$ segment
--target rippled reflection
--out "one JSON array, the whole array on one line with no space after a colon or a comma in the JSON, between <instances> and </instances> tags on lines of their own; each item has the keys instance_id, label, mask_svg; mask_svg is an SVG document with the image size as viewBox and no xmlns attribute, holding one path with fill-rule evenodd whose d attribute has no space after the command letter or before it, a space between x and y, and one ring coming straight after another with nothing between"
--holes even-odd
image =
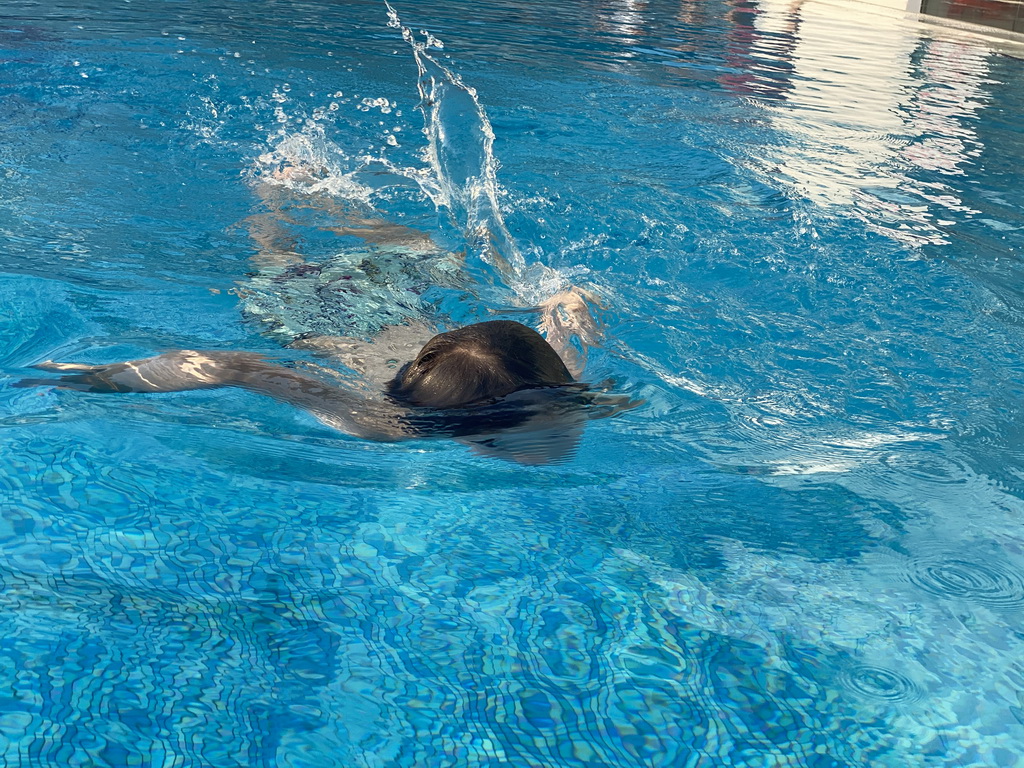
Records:
<instances>
[{"instance_id":1,"label":"rippled reflection","mask_svg":"<svg viewBox=\"0 0 1024 768\"><path fill-rule=\"evenodd\" d=\"M904 701L913 699L920 695L913 683L909 681L898 672L884 668L862 665L846 671L845 680L847 684L853 690L866 696L887 701Z\"/></svg>"},{"instance_id":2,"label":"rippled reflection","mask_svg":"<svg viewBox=\"0 0 1024 768\"><path fill-rule=\"evenodd\" d=\"M960 175L983 148L972 126L978 109L984 105L987 55L974 45L942 40L921 40L898 25L881 27L876 35L858 40L839 42L847 27L836 25L835 11L825 14L813 7L799 12L803 22L792 54L793 86L786 105L773 111L772 121L793 139L775 155L783 173L804 194L817 202L853 208L872 227L911 245L948 243L946 229L974 211L942 175ZM916 178L916 168L940 174L933 178ZM852 22L857 12L847 11Z\"/></svg>"},{"instance_id":3,"label":"rippled reflection","mask_svg":"<svg viewBox=\"0 0 1024 768\"><path fill-rule=\"evenodd\" d=\"M921 588L941 597L960 598L995 607L1008 608L1020 607L1024 602L1024 575L997 563L972 563L952 558L948 560L916 563L910 574L910 579Z\"/></svg>"}]
</instances>

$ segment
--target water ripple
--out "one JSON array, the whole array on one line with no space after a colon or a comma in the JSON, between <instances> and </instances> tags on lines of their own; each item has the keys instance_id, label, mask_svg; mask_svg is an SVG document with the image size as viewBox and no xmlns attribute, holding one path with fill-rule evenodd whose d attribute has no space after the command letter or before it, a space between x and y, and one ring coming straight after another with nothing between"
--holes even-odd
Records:
<instances>
[{"instance_id":1,"label":"water ripple","mask_svg":"<svg viewBox=\"0 0 1024 768\"><path fill-rule=\"evenodd\" d=\"M875 699L890 702L907 702L916 700L920 695L920 689L910 680L896 671L873 665L861 664L844 670L842 681L845 686L856 693Z\"/></svg>"},{"instance_id":2,"label":"water ripple","mask_svg":"<svg viewBox=\"0 0 1024 768\"><path fill-rule=\"evenodd\" d=\"M908 577L913 584L936 596L960 598L999 608L1015 608L1024 606L1024 577L1018 572L1000 564L991 562L984 564L955 559L945 560L917 560L911 565Z\"/></svg>"}]
</instances>

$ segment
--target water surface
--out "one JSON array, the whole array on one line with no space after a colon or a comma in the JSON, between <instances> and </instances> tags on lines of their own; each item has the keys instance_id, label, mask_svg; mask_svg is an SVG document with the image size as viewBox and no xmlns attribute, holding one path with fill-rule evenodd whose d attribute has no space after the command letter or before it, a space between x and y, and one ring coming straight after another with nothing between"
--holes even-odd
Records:
<instances>
[{"instance_id":1,"label":"water surface","mask_svg":"<svg viewBox=\"0 0 1024 768\"><path fill-rule=\"evenodd\" d=\"M810 2L419 3L394 7L413 34L411 46L378 3L191 2L106 3L12 0L0 8L0 552L0 744L6 765L512 766L1016 765L1024 751L1024 536L1022 208L1021 54L916 23ZM259 184L290 162L319 167L318 190L337 210L303 208L302 189L284 188L289 246L312 261L331 260L359 243L327 229L336 216L372 215L429 233L442 253L464 253L465 270L424 291L415 311L446 325L513 316L566 283L598 292L606 343L591 354L586 376L647 400L642 408L589 426L575 459L532 468L480 457L454 442L374 444L340 436L294 408L234 389L126 398L11 386L42 359L106 362L173 348L253 350L308 363L244 311L259 251L254 227L278 209ZM369 333L375 319L368 299L338 333ZM419 89L434 83L444 110L425 122Z\"/></svg>"}]
</instances>

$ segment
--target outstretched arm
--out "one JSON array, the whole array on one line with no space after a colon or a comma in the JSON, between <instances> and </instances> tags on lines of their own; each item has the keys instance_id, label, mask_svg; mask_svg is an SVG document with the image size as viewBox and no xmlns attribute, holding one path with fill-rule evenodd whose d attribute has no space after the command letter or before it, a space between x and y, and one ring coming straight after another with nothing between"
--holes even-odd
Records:
<instances>
[{"instance_id":1,"label":"outstretched arm","mask_svg":"<svg viewBox=\"0 0 1024 768\"><path fill-rule=\"evenodd\" d=\"M305 409L330 426L357 437L383 441L399 440L409 434L403 418L406 414L403 410L386 402L373 400L351 391L268 361L259 355L237 352L180 350L140 360L104 365L45 362L35 367L62 374L58 379L25 379L15 384L22 387L47 385L92 392L148 393L181 391L234 386L263 394Z\"/></svg>"}]
</instances>

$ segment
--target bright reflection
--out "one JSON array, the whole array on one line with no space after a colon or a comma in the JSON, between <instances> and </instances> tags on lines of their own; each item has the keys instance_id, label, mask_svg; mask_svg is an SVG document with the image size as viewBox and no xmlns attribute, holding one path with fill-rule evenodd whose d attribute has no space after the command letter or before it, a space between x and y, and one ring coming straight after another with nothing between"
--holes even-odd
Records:
<instances>
[{"instance_id":1,"label":"bright reflection","mask_svg":"<svg viewBox=\"0 0 1024 768\"><path fill-rule=\"evenodd\" d=\"M783 178L812 201L831 206L849 206L871 227L912 245L947 242L940 224L956 213L969 213L953 189L942 184L918 182L910 175L915 168L958 175L982 147L970 123L985 100L983 86L987 71L986 54L981 48L956 42L922 39L916 30L898 23L878 24L878 17L854 8L811 2L800 5L770 0L762 4L757 27L794 30L796 35L786 56L791 71L785 102L768 103L772 124L789 137L771 154L769 171L781 170ZM871 24L871 35L855 35L852 31ZM928 84L921 88L914 86L923 79Z\"/></svg>"}]
</instances>

